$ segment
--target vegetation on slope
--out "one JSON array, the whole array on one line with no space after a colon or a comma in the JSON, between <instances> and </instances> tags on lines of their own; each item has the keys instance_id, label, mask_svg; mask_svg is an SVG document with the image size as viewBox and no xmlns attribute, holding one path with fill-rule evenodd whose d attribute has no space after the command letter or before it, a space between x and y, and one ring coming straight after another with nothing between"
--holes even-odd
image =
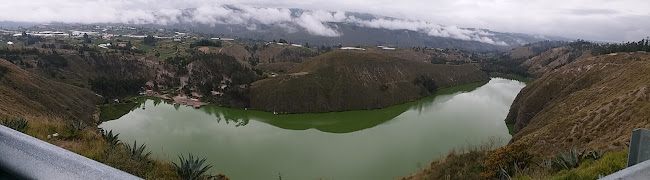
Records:
<instances>
[{"instance_id":1,"label":"vegetation on slope","mask_svg":"<svg viewBox=\"0 0 650 180\"><path fill-rule=\"evenodd\" d=\"M264 110L295 113L302 112L325 112L364 109L374 109L416 100L433 92L437 87L441 88L487 80L488 76L473 65L439 65L410 61L368 52L333 51L303 62L289 74L279 76L258 81L252 84L251 93L251 108ZM421 81L415 80L421 77Z\"/></svg>"},{"instance_id":2,"label":"vegetation on slope","mask_svg":"<svg viewBox=\"0 0 650 180\"><path fill-rule=\"evenodd\" d=\"M4 115L15 118L27 115L46 115L54 117L60 117L72 119L92 119L90 112L94 112L99 99L92 91L63 83L52 81L37 75L34 75L24 70L17 67L6 60L0 59L0 66L7 70L3 77L0 78L0 92L1 96L0 110Z\"/></svg>"},{"instance_id":3,"label":"vegetation on slope","mask_svg":"<svg viewBox=\"0 0 650 180\"><path fill-rule=\"evenodd\" d=\"M629 141L629 133L636 128L650 128L647 119L650 115L644 110L650 108L650 93L649 88L650 79L646 78L650 72L650 55L646 53L619 53L615 55L604 55L588 58L583 58L547 74L524 88L516 98L506 119L506 123L515 123L516 134L512 141L530 142L533 150L545 154L557 152L557 149L564 149L574 146L579 148L610 149L619 149L624 147L625 142Z\"/></svg>"},{"instance_id":4,"label":"vegetation on slope","mask_svg":"<svg viewBox=\"0 0 650 180\"><path fill-rule=\"evenodd\" d=\"M520 144L513 144L496 150L486 149L487 146L471 148L465 153L459 154L453 151L448 154L444 159L432 162L428 167L423 167L417 172L405 177L400 180L419 180L442 179L462 180L469 179L501 179L524 180L543 180L552 179L563 180L567 179L578 180L594 180L613 173L626 167L627 155L627 149L623 149L604 153L603 157L594 158L590 156L582 156L582 154L576 154L575 159L575 167L569 168L557 168L558 162L565 161L560 159L561 153L554 156L542 156L538 154L530 154L527 147Z\"/></svg>"}]
</instances>

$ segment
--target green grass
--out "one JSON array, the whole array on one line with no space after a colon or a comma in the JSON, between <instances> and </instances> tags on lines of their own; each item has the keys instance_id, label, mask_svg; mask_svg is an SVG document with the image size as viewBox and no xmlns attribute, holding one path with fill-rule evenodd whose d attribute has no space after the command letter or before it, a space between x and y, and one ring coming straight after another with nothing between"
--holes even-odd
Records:
<instances>
[{"instance_id":1,"label":"green grass","mask_svg":"<svg viewBox=\"0 0 650 180\"><path fill-rule=\"evenodd\" d=\"M137 107L138 103L122 103L124 104L105 105L100 107L100 121L102 122L117 119L130 112Z\"/></svg>"},{"instance_id":2,"label":"green grass","mask_svg":"<svg viewBox=\"0 0 650 180\"><path fill-rule=\"evenodd\" d=\"M581 164L577 169L573 169L569 171L565 170L561 171L554 175L551 179L555 179L559 180L563 179L586 180L598 179L600 176L604 176L608 175L625 168L627 163L627 158L628 154L627 149L622 149L624 150L620 150L607 153L600 159L598 161L594 161L590 159L583 162Z\"/></svg>"}]
</instances>

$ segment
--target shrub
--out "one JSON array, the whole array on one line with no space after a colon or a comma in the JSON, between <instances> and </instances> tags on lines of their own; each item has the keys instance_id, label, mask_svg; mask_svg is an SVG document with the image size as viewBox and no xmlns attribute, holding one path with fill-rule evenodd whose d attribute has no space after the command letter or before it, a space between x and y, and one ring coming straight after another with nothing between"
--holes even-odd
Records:
<instances>
[{"instance_id":1,"label":"shrub","mask_svg":"<svg viewBox=\"0 0 650 180\"><path fill-rule=\"evenodd\" d=\"M487 160L483 163L484 170L481 174L481 177L488 179L492 179L496 178L501 177L500 174L504 174L506 173L510 176L514 176L516 169L525 169L531 161L532 156L527 150L529 146L525 143L521 142L517 142L510 145L500 148L493 152L489 155ZM503 169L504 173L498 169Z\"/></svg>"},{"instance_id":2,"label":"shrub","mask_svg":"<svg viewBox=\"0 0 650 180\"><path fill-rule=\"evenodd\" d=\"M150 156L151 152L144 153L145 148L146 150L146 146L144 143L139 146L138 148L137 143L137 141L134 141L133 147L128 144L124 144L124 146L126 150L128 155L134 159L138 160L142 160L146 159Z\"/></svg>"},{"instance_id":3,"label":"shrub","mask_svg":"<svg viewBox=\"0 0 650 180\"><path fill-rule=\"evenodd\" d=\"M102 135L103 139L108 143L111 149L112 149L118 144L120 140L118 139L119 133L114 135L113 136L112 130L108 132L109 133L103 132Z\"/></svg>"},{"instance_id":4,"label":"shrub","mask_svg":"<svg viewBox=\"0 0 650 180\"><path fill-rule=\"evenodd\" d=\"M627 161L627 149L622 149L622 150L610 152L606 153L603 157L596 161L589 159L587 159L577 168L569 170L563 170L554 175L551 179L574 179L579 180L586 179L597 179L603 176L605 176L625 168Z\"/></svg>"},{"instance_id":5,"label":"shrub","mask_svg":"<svg viewBox=\"0 0 650 180\"><path fill-rule=\"evenodd\" d=\"M2 78L8 71L9 73L9 69L7 67L1 66L0 67L0 78Z\"/></svg>"},{"instance_id":6,"label":"shrub","mask_svg":"<svg viewBox=\"0 0 650 180\"><path fill-rule=\"evenodd\" d=\"M26 130L28 126L28 122L24 119L19 119L11 120L7 118L5 118L2 122L1 124L5 126L20 132L24 133Z\"/></svg>"},{"instance_id":7,"label":"shrub","mask_svg":"<svg viewBox=\"0 0 650 180\"><path fill-rule=\"evenodd\" d=\"M204 173L212 167L213 166L209 164L203 165L204 164L206 160L205 158L199 159L200 158L196 158L191 154L189 154L187 159L183 158L185 157L181 155L179 157L179 164L172 162L177 172L182 179L189 180L196 180L201 178L204 177Z\"/></svg>"},{"instance_id":8,"label":"shrub","mask_svg":"<svg viewBox=\"0 0 650 180\"><path fill-rule=\"evenodd\" d=\"M598 151L588 151L584 150L580 153L579 154L576 148L575 148L570 151L566 153L561 153L556 156L555 164L556 168L569 170L575 168L577 168L580 164L582 162L586 159L589 158L593 159L595 161L601 158L602 154Z\"/></svg>"},{"instance_id":9,"label":"shrub","mask_svg":"<svg viewBox=\"0 0 650 180\"><path fill-rule=\"evenodd\" d=\"M568 169L577 168L579 164L582 160L585 153L585 151L578 153L576 148L573 149L567 153L561 153L556 156L556 160L555 163L558 168L563 169Z\"/></svg>"},{"instance_id":10,"label":"shrub","mask_svg":"<svg viewBox=\"0 0 650 180\"><path fill-rule=\"evenodd\" d=\"M66 130L68 134L66 135L65 136L66 139L76 139L80 138L82 130L86 127L85 126L82 121L78 121L76 122L75 122L65 125L65 130Z\"/></svg>"}]
</instances>

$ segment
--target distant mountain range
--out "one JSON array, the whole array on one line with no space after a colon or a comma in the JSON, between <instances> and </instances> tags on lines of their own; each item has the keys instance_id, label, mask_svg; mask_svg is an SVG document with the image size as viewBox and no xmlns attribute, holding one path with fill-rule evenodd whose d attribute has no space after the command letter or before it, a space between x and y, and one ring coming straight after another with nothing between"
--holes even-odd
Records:
<instances>
[{"instance_id":1,"label":"distant mountain range","mask_svg":"<svg viewBox=\"0 0 650 180\"><path fill-rule=\"evenodd\" d=\"M567 41L572 39L560 37L498 32L475 28L461 28L454 26L441 25L424 21L400 19L365 13L344 12L313 11L300 9L262 8L244 6L224 5L216 5L190 9L160 11L142 15L136 15L132 13L128 16L120 17L120 22L104 22L112 24L133 24L140 26L158 28L173 28L210 34L230 36L247 39L270 41L274 39L278 40L282 38L294 43L316 45L342 45L347 46L362 45L367 46L382 45L406 47L415 47L454 48L472 51L504 51L525 44L548 40L558 40ZM0 21L0 26L7 26L16 25L22 23L12 23L8 25Z\"/></svg>"}]
</instances>

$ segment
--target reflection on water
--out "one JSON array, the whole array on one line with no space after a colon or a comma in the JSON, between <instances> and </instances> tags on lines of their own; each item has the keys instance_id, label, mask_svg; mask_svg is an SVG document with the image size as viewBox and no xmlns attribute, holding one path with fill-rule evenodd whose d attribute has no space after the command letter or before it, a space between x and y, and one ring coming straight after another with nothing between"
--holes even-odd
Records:
<instances>
[{"instance_id":1,"label":"reflection on water","mask_svg":"<svg viewBox=\"0 0 650 180\"><path fill-rule=\"evenodd\" d=\"M117 120L105 122L100 127L118 132L123 141L130 142L134 140L145 141L158 158L173 159L177 154L190 152L207 158L214 167L212 173L222 172L235 179L264 179L277 178L278 172L282 173L284 179L390 179L408 174L415 171L418 163L425 164L443 155L452 148L479 143L490 137L503 138L505 143L510 137L503 121L513 100L524 84L516 81L496 78L486 83L478 83L441 90L434 96L430 96L418 101L375 110L336 112L331 113L274 115L268 112L225 108L216 106L205 106L199 109L173 104L157 99L139 99L140 106Z\"/></svg>"}]
</instances>

